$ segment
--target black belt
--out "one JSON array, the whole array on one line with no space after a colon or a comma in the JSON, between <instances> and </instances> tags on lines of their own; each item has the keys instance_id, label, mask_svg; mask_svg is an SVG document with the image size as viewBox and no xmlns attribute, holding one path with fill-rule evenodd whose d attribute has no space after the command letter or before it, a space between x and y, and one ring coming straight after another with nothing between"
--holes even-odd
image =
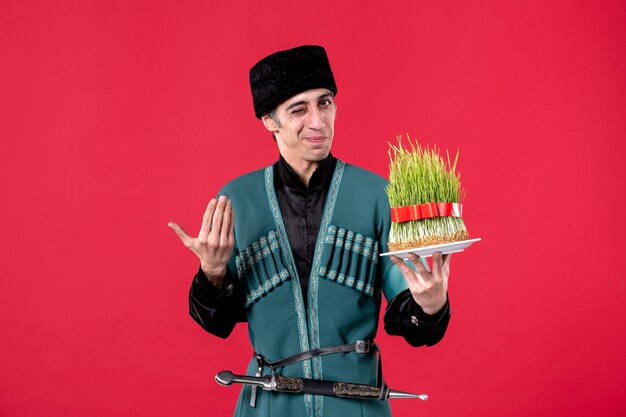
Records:
<instances>
[{"instance_id":1,"label":"black belt","mask_svg":"<svg viewBox=\"0 0 626 417\"><path fill-rule=\"evenodd\" d=\"M256 360L258 364L257 377L261 376L265 367L269 367L273 375L276 374L276 369L295 363L310 359L315 357L339 353L352 353L365 354L375 350L378 354L378 369L376 381L381 393L380 399L385 400L386 385L382 378L382 363L377 345L372 340L358 340L354 343L319 348L303 352L289 357L274 361L270 361L264 356L255 352L253 356ZM257 386L252 386L250 406L255 408L256 402Z\"/></svg>"}]
</instances>

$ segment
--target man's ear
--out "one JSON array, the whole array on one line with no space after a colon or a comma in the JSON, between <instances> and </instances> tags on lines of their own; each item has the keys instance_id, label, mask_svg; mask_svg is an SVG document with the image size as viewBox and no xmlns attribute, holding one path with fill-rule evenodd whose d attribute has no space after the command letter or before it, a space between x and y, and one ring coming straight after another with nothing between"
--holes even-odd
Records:
<instances>
[{"instance_id":1,"label":"man's ear","mask_svg":"<svg viewBox=\"0 0 626 417\"><path fill-rule=\"evenodd\" d=\"M276 123L273 119L273 118L268 115L264 115L261 119L264 125L267 130L275 134L278 130Z\"/></svg>"}]
</instances>

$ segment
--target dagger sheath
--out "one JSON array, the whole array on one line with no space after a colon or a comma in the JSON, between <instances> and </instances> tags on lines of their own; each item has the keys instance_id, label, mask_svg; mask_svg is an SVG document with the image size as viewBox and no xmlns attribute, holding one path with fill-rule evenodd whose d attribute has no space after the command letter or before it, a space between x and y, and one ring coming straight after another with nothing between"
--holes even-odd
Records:
<instances>
[{"instance_id":1,"label":"dagger sheath","mask_svg":"<svg viewBox=\"0 0 626 417\"><path fill-rule=\"evenodd\" d=\"M279 374L271 376L260 377L236 375L229 371L221 371L216 376L216 380L219 385L230 385L234 383L247 384L260 387L267 391L284 392L284 393L321 395L344 398L361 399L414 398L420 399L424 401L428 399L427 394L415 394L392 390L371 385L302 378L285 377Z\"/></svg>"}]
</instances>

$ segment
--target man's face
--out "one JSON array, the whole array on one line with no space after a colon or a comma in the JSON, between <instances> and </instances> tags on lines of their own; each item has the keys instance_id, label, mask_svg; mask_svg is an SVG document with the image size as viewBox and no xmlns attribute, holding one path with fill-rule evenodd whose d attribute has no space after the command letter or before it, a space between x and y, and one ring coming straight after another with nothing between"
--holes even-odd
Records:
<instances>
[{"instance_id":1,"label":"man's face","mask_svg":"<svg viewBox=\"0 0 626 417\"><path fill-rule=\"evenodd\" d=\"M279 123L276 123L269 115L262 118L267 129L274 134L281 154L291 165L305 162L310 163L318 162L327 157L330 151L334 132L334 124L336 113L336 108L332 93L326 89L311 89L294 96L282 103L276 108L275 117Z\"/></svg>"}]
</instances>

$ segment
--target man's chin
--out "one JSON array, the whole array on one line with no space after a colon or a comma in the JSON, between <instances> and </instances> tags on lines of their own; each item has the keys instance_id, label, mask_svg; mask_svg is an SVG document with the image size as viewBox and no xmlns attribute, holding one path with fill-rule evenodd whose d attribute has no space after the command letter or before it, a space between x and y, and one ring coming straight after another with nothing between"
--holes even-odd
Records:
<instances>
[{"instance_id":1,"label":"man's chin","mask_svg":"<svg viewBox=\"0 0 626 417\"><path fill-rule=\"evenodd\" d=\"M310 152L309 153L309 161L312 162L318 162L324 160L330 154L330 150L329 148L325 148L325 149L314 150Z\"/></svg>"}]
</instances>

